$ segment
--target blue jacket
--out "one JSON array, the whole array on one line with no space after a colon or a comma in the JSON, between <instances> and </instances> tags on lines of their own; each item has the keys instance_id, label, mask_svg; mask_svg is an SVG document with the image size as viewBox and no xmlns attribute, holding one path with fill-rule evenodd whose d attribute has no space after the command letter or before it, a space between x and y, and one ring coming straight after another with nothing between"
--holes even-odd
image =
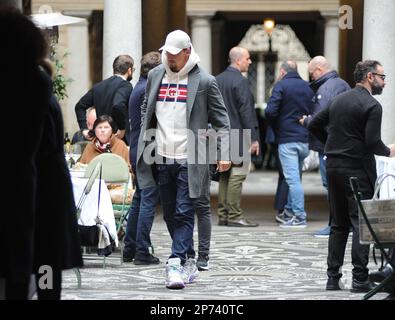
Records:
<instances>
[{"instance_id":1,"label":"blue jacket","mask_svg":"<svg viewBox=\"0 0 395 320\"><path fill-rule=\"evenodd\" d=\"M307 82L302 79L296 71L290 71L283 78L274 85L271 96L268 102L265 112L269 124L274 130L276 138L276 143L280 144L294 142L299 142L308 143L308 133L307 129L300 125L299 120L304 115L311 114L313 106L312 99L314 95Z\"/></svg>"},{"instance_id":2,"label":"blue jacket","mask_svg":"<svg viewBox=\"0 0 395 320\"><path fill-rule=\"evenodd\" d=\"M140 76L139 80L137 83L130 96L128 106L129 117L130 133L129 145L130 147L129 151L130 161L133 169L136 165L137 148L138 142L141 126L141 106L144 100L146 83L147 83L147 78Z\"/></svg>"},{"instance_id":3,"label":"blue jacket","mask_svg":"<svg viewBox=\"0 0 395 320\"><path fill-rule=\"evenodd\" d=\"M331 71L324 75L320 78L314 81L310 84L311 89L315 92L313 99L313 110L312 115L314 115L329 105L333 98L342 93L351 89L347 82L340 78L336 71ZM309 145L310 149L323 153L324 151L324 144L315 137L314 135L310 134L309 139ZM304 126L307 128L311 120L311 117L307 117L304 122Z\"/></svg>"}]
</instances>

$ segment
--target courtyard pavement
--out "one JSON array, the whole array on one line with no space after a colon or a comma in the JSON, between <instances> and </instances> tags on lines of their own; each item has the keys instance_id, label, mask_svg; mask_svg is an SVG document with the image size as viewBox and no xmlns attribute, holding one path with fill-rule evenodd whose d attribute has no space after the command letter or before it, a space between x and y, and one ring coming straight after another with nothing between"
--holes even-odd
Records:
<instances>
[{"instance_id":1,"label":"courtyard pavement","mask_svg":"<svg viewBox=\"0 0 395 320\"><path fill-rule=\"evenodd\" d=\"M102 300L231 300L360 300L364 295L350 293L351 273L350 239L348 243L343 271L344 291L325 291L326 274L327 239L313 237L314 232L327 224L328 214L325 192L321 184L318 172L310 172L303 175L303 184L305 189L306 209L308 216L308 227L304 229L288 230L280 228L275 221L272 206L277 178L277 173L269 171L255 171L250 174L243 190L242 206L248 219L260 223L257 228L245 228L218 226L215 212L218 183L212 183L212 219L213 223L209 271L200 272L199 276L195 282L186 286L184 290L170 290L165 288L164 279L165 262L169 254L171 242L160 212L156 215L151 235L156 254L162 262L158 265L144 266L136 266L132 263L121 263L119 253L115 252L104 269L100 258L85 261L85 267L81 269L82 287L78 290L75 273L71 270L63 272L63 284L62 299L69 300L97 299ZM387 294L379 293L372 299L383 299ZM373 271L377 269L371 258L370 266ZM196 230L193 238L197 239Z\"/></svg>"}]
</instances>

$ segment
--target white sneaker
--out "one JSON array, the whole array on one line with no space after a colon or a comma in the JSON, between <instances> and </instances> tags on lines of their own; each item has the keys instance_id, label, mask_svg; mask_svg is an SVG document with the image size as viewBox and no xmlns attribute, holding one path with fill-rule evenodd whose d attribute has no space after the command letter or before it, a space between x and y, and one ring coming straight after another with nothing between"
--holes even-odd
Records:
<instances>
[{"instance_id":1,"label":"white sneaker","mask_svg":"<svg viewBox=\"0 0 395 320\"><path fill-rule=\"evenodd\" d=\"M170 289L183 289L185 286L182 276L182 271L183 269L181 265L181 261L180 258L171 258L167 260L166 271L166 287Z\"/></svg>"},{"instance_id":2,"label":"white sneaker","mask_svg":"<svg viewBox=\"0 0 395 320\"><path fill-rule=\"evenodd\" d=\"M192 258L188 258L183 267L182 272L182 278L185 284L188 284L193 282L198 276L199 272L196 264L196 260Z\"/></svg>"}]
</instances>

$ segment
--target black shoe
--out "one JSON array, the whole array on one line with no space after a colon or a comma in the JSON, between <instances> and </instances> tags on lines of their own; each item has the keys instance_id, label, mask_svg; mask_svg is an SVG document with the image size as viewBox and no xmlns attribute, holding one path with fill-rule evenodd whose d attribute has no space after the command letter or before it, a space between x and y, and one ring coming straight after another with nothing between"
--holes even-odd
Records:
<instances>
[{"instance_id":1,"label":"black shoe","mask_svg":"<svg viewBox=\"0 0 395 320\"><path fill-rule=\"evenodd\" d=\"M123 262L132 262L134 258L134 255L127 255L123 254Z\"/></svg>"},{"instance_id":2,"label":"black shoe","mask_svg":"<svg viewBox=\"0 0 395 320\"><path fill-rule=\"evenodd\" d=\"M160 262L159 258L156 257L151 254L137 254L135 255L134 264L137 265L144 265L159 264Z\"/></svg>"},{"instance_id":3,"label":"black shoe","mask_svg":"<svg viewBox=\"0 0 395 320\"><path fill-rule=\"evenodd\" d=\"M218 223L218 226L227 226L228 224L227 220L221 219L220 219Z\"/></svg>"},{"instance_id":4,"label":"black shoe","mask_svg":"<svg viewBox=\"0 0 395 320\"><path fill-rule=\"evenodd\" d=\"M196 265L199 271L208 271L209 269L209 256L207 255L199 254L199 256Z\"/></svg>"},{"instance_id":5,"label":"black shoe","mask_svg":"<svg viewBox=\"0 0 395 320\"><path fill-rule=\"evenodd\" d=\"M228 226L241 227L256 227L260 224L250 222L244 218L241 218L237 220L228 220Z\"/></svg>"},{"instance_id":6,"label":"black shoe","mask_svg":"<svg viewBox=\"0 0 395 320\"><path fill-rule=\"evenodd\" d=\"M361 281L358 280L353 278L352 282L352 286L350 290L351 292L356 293L361 293L368 292L374 288L375 287L373 283L372 284L369 280Z\"/></svg>"},{"instance_id":7,"label":"black shoe","mask_svg":"<svg viewBox=\"0 0 395 320\"><path fill-rule=\"evenodd\" d=\"M374 272L371 272L369 275L369 280L373 282L379 283L392 274L392 270L388 265L386 266L385 266L379 270Z\"/></svg>"},{"instance_id":8,"label":"black shoe","mask_svg":"<svg viewBox=\"0 0 395 320\"><path fill-rule=\"evenodd\" d=\"M334 290L332 291L338 290L342 290L343 288L341 281L339 278L329 277L327 281L326 288L326 290Z\"/></svg>"}]
</instances>

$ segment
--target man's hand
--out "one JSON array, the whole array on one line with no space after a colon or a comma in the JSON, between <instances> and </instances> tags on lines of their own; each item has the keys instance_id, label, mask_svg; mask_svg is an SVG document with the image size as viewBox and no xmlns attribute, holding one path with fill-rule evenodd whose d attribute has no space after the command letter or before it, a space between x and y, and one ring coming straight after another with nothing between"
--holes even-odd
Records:
<instances>
[{"instance_id":1,"label":"man's hand","mask_svg":"<svg viewBox=\"0 0 395 320\"><path fill-rule=\"evenodd\" d=\"M259 154L259 143L258 141L254 141L253 143L252 141L251 147L250 145L249 152L252 154L254 154L258 156Z\"/></svg>"},{"instance_id":2,"label":"man's hand","mask_svg":"<svg viewBox=\"0 0 395 320\"><path fill-rule=\"evenodd\" d=\"M390 148L390 157L395 157L395 144L391 144L386 147Z\"/></svg>"},{"instance_id":3,"label":"man's hand","mask_svg":"<svg viewBox=\"0 0 395 320\"><path fill-rule=\"evenodd\" d=\"M217 171L220 172L224 172L229 170L231 166L231 161L230 161L221 160L217 161Z\"/></svg>"},{"instance_id":4,"label":"man's hand","mask_svg":"<svg viewBox=\"0 0 395 320\"><path fill-rule=\"evenodd\" d=\"M82 130L82 133L85 138L85 139L90 140L92 140L92 138L89 134L90 129L89 131L89 129L86 129Z\"/></svg>"},{"instance_id":5,"label":"man's hand","mask_svg":"<svg viewBox=\"0 0 395 320\"><path fill-rule=\"evenodd\" d=\"M116 136L120 139L124 139L123 138L125 135L125 130L118 130L115 135Z\"/></svg>"},{"instance_id":6,"label":"man's hand","mask_svg":"<svg viewBox=\"0 0 395 320\"><path fill-rule=\"evenodd\" d=\"M303 115L303 117L299 119L300 126L301 124L303 127L304 123L305 118L307 118L307 116L305 115Z\"/></svg>"}]
</instances>

